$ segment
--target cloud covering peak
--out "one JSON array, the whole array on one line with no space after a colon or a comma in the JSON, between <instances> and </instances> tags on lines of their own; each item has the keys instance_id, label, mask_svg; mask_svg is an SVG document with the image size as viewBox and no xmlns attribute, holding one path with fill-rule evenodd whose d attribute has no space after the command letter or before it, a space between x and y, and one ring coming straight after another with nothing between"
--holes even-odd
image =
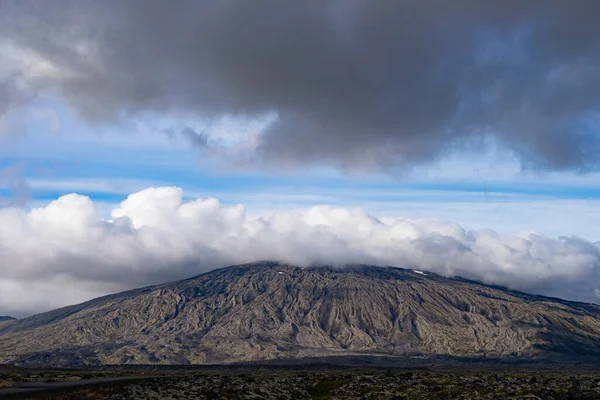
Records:
<instances>
[{"instance_id":1,"label":"cloud covering peak","mask_svg":"<svg viewBox=\"0 0 600 400\"><path fill-rule=\"evenodd\" d=\"M131 195L111 212L111 218L103 218L94 202L87 197L74 194L63 196L43 207L26 211L22 209L0 209L0 258L3 264L0 274L0 310L11 315L23 315L80 301L109 292L185 278L219 267L259 260L277 260L301 265L324 264L339 266L349 263L364 263L383 266L390 265L440 273L446 276L461 276L530 292L592 302L600 301L600 249L598 245L577 237L552 238L530 233L520 235L502 236L490 230L468 231L454 223L431 220L390 219L385 222L361 210L321 206L302 211L286 211L255 218L247 217L243 205L223 206L215 199L183 200L182 190L174 187L148 188Z\"/></svg>"},{"instance_id":2,"label":"cloud covering peak","mask_svg":"<svg viewBox=\"0 0 600 400\"><path fill-rule=\"evenodd\" d=\"M400 2L371 0L281 2L270 0L228 0L182 1L0 0L0 44L4 75L0 84L0 114L38 92L60 97L90 121L113 121L133 116L178 113L209 119L229 115L261 116L277 115L255 143L254 155L259 159L282 164L327 163L349 170L400 169L435 159L449 150L480 148L488 139L514 153L526 168L596 170L600 165L600 140L597 132L600 97L600 26L596 21L600 6L596 0L550 1L409 0Z\"/></svg>"}]
</instances>

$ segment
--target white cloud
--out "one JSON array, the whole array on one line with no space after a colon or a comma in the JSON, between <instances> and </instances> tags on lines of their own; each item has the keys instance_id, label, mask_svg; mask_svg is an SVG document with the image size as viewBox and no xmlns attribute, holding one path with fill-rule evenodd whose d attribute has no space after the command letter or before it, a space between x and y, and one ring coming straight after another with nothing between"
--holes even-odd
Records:
<instances>
[{"instance_id":1,"label":"white cloud","mask_svg":"<svg viewBox=\"0 0 600 400\"><path fill-rule=\"evenodd\" d=\"M282 211L259 217L248 217L242 205L223 206L215 199L182 200L183 190L174 187L148 188L133 194L111 211L111 218L103 218L98 206L87 197L74 194L64 196L43 207L30 210L12 208L0 210L0 314L12 313L22 315L80 301L104 293L187 277L230 264L272 259L303 265L322 263L341 265L348 263L366 263L378 265L391 265L435 272L449 276L458 275L521 290L584 301L600 301L600 246L578 237L551 238L533 233L502 235L490 230L465 230L459 224L434 220L393 218L379 219L359 209L319 206L302 211Z\"/></svg>"}]
</instances>

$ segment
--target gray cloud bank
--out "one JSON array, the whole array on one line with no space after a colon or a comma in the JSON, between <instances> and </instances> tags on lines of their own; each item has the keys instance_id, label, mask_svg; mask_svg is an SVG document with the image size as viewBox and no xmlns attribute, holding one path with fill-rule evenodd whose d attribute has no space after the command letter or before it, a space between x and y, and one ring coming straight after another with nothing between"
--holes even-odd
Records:
<instances>
[{"instance_id":1,"label":"gray cloud bank","mask_svg":"<svg viewBox=\"0 0 600 400\"><path fill-rule=\"evenodd\" d=\"M453 149L479 149L487 137L516 154L526 168L592 170L599 168L600 142L597 127L600 93L600 26L597 22L600 2L593 0L508 0L504 1L448 0L372 1L346 0L289 2L257 0L172 1L0 0L0 37L4 58L16 67L0 86L0 113L19 97L14 88L27 93L48 93L62 98L90 121L111 121L138 115L185 112L205 119L225 115L263 115L274 112L278 117L263 134L255 150L262 160L285 164L328 163L347 169L394 169L430 161Z\"/></svg>"},{"instance_id":2,"label":"gray cloud bank","mask_svg":"<svg viewBox=\"0 0 600 400\"><path fill-rule=\"evenodd\" d=\"M447 276L461 276L529 292L591 302L600 302L600 245L577 237L552 238L532 233L504 236L490 230L466 230L454 223L431 220L412 220L397 218L383 221L360 210L321 206L302 211L277 212L267 216L252 218L246 216L243 205L223 206L215 199L182 200L182 190L174 187L148 188L133 194L113 210L110 218L103 218L90 198L74 194L64 196L44 207L28 211L21 209L0 209L0 314L24 315L82 301L105 293L190 277L217 267L260 260L278 260L298 265L364 263L383 266L390 265L434 272Z\"/></svg>"}]
</instances>

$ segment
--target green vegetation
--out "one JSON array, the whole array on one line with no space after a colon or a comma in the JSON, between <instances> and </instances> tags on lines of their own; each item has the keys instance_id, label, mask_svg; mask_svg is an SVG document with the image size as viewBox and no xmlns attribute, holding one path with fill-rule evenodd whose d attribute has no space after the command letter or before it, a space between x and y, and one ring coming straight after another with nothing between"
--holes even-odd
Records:
<instances>
[{"instance_id":1,"label":"green vegetation","mask_svg":"<svg viewBox=\"0 0 600 400\"><path fill-rule=\"evenodd\" d=\"M312 399L330 399L332 396L332 391L342 386L345 383L341 380L334 377L326 376L318 379L315 386L311 389L308 392Z\"/></svg>"}]
</instances>

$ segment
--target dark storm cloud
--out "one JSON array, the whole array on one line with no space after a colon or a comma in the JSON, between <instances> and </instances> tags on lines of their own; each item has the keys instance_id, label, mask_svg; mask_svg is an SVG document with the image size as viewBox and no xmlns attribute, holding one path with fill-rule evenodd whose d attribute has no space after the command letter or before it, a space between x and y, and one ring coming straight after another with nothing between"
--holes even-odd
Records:
<instances>
[{"instance_id":1,"label":"dark storm cloud","mask_svg":"<svg viewBox=\"0 0 600 400\"><path fill-rule=\"evenodd\" d=\"M36 96L32 93L28 93L27 90L19 85L20 78L19 74L12 73L0 80L0 136L2 136L3 126L1 118L5 117L10 114L11 111L18 107L27 103Z\"/></svg>"},{"instance_id":2,"label":"dark storm cloud","mask_svg":"<svg viewBox=\"0 0 600 400\"><path fill-rule=\"evenodd\" d=\"M266 160L286 163L325 162L351 169L394 168L430 161L452 148L477 147L487 135L517 154L526 167L587 170L600 168L600 142L596 122L600 104L600 25L595 17L600 13L600 1L482 1L478 0L340 1L102 1L64 0L48 1L0 1L0 37L50 63L56 73L31 75L29 85L60 95L90 121L103 121L146 113L191 112L204 117L236 114L257 115L274 112L279 116L263 135L258 151Z\"/></svg>"},{"instance_id":3,"label":"dark storm cloud","mask_svg":"<svg viewBox=\"0 0 600 400\"><path fill-rule=\"evenodd\" d=\"M161 133L167 136L170 141L175 141L181 138L194 147L201 149L206 149L208 146L208 135L201 131L194 130L194 129L188 126L184 126L183 128L177 130L171 128L162 130Z\"/></svg>"}]
</instances>

